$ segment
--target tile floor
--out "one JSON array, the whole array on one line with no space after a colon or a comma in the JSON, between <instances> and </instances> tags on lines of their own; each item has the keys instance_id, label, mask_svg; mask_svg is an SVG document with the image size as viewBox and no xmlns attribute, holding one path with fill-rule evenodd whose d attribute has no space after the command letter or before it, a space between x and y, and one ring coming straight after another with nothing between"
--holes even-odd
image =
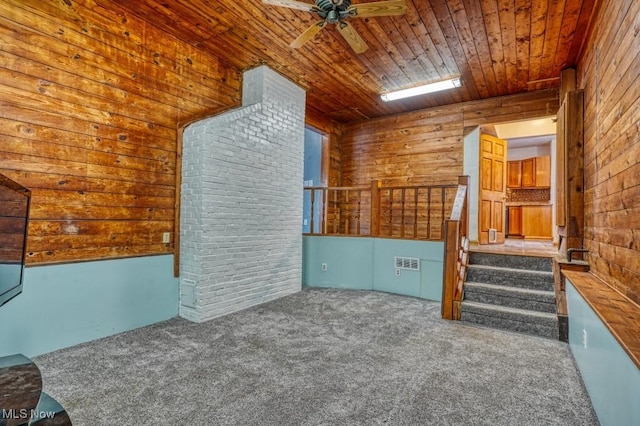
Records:
<instances>
[{"instance_id":1,"label":"tile floor","mask_svg":"<svg viewBox=\"0 0 640 426\"><path fill-rule=\"evenodd\" d=\"M553 241L549 240L507 239L504 244L492 244L484 245L472 244L469 251L504 254L526 255L540 257L555 257L558 253L558 247L554 245Z\"/></svg>"}]
</instances>

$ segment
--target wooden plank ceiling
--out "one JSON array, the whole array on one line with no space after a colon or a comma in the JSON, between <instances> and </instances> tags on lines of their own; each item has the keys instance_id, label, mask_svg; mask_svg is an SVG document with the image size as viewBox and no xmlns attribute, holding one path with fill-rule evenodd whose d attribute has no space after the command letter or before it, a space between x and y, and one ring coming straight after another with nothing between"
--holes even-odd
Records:
<instances>
[{"instance_id":1,"label":"wooden plank ceiling","mask_svg":"<svg viewBox=\"0 0 640 426\"><path fill-rule=\"evenodd\" d=\"M355 54L333 25L327 25L315 38L297 50L288 45L318 18L312 13L265 4L258 0L96 0L97 4L112 9L118 4L125 20L127 14L133 14L188 43L206 50L242 71L265 63L307 89L309 107L343 123L465 101L469 101L557 86L560 70L575 64L585 38L596 0L407 0L407 13L402 16L348 19L370 47L365 53ZM387 103L380 100L380 93L408 87L460 75L464 85L456 90ZM369 2L354 0L353 4ZM313 0L301 0L310 4Z\"/></svg>"}]
</instances>

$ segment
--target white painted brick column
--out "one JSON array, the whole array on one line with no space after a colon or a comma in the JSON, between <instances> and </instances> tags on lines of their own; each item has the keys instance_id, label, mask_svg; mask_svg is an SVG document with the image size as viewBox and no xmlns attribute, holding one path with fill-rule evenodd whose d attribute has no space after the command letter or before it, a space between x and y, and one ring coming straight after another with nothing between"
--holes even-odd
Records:
<instances>
[{"instance_id":1,"label":"white painted brick column","mask_svg":"<svg viewBox=\"0 0 640 426\"><path fill-rule=\"evenodd\" d=\"M183 170L181 194L180 285L181 289L180 316L198 322L214 318L293 293L301 290L302 241L301 232L302 215L305 90L265 66L246 71L243 78L243 104L242 108L194 123L185 130L183 138Z\"/></svg>"}]
</instances>

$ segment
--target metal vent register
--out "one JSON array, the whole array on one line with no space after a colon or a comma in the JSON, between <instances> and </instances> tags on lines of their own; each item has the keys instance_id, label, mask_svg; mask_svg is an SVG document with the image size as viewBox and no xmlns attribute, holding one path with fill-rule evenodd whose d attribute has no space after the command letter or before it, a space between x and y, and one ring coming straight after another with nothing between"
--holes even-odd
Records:
<instances>
[{"instance_id":1,"label":"metal vent register","mask_svg":"<svg viewBox=\"0 0 640 426\"><path fill-rule=\"evenodd\" d=\"M413 270L418 271L420 263L418 258L400 257L395 256L395 268L400 269Z\"/></svg>"}]
</instances>

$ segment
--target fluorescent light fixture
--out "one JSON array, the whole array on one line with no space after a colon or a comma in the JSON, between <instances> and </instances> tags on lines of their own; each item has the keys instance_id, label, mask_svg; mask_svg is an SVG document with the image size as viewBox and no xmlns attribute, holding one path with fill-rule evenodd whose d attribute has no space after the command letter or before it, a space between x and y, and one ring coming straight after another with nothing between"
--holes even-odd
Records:
<instances>
[{"instance_id":1,"label":"fluorescent light fixture","mask_svg":"<svg viewBox=\"0 0 640 426\"><path fill-rule=\"evenodd\" d=\"M459 77L446 80L440 81L407 89L387 93L381 95L381 99L386 102L414 96L426 94L454 88L461 86L461 81Z\"/></svg>"}]
</instances>

